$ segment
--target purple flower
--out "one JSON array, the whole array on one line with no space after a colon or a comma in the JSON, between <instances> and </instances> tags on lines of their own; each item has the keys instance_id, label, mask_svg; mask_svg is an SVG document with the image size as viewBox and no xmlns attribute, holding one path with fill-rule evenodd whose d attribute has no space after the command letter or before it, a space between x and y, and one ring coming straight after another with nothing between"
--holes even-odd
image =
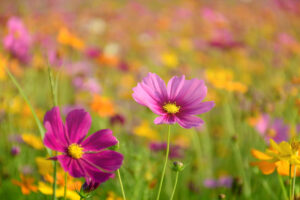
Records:
<instances>
[{"instance_id":1,"label":"purple flower","mask_svg":"<svg viewBox=\"0 0 300 200\"><path fill-rule=\"evenodd\" d=\"M13 56L17 57L20 61L25 63L29 62L30 58L30 56L29 52L32 40L31 37L28 32L23 23L20 19L16 17L11 17L7 23L8 30L8 34L4 37L3 42L4 48L10 52Z\"/></svg>"},{"instance_id":2,"label":"purple flower","mask_svg":"<svg viewBox=\"0 0 300 200\"><path fill-rule=\"evenodd\" d=\"M207 112L212 109L215 104L211 101L207 102L201 102L205 97L207 93L207 89L205 85L203 80L194 79L190 80L186 80L184 75L180 77L175 76L170 80L166 86L163 80L157 75L153 73L149 73L133 90L134 92L132 96L136 102L142 105L146 106L156 114L160 116L155 119L154 122L156 124L172 124L177 123L184 128L190 128L200 126L205 122L203 120L195 116L196 115Z\"/></svg>"},{"instance_id":3,"label":"purple flower","mask_svg":"<svg viewBox=\"0 0 300 200\"><path fill-rule=\"evenodd\" d=\"M118 143L117 139L112 135L112 131L108 129L100 130L84 139L86 136L91 125L91 118L89 114L82 109L75 109L68 114L66 118L66 124L64 124L60 116L59 107L54 107L53 109L47 112L44 118L44 125L47 131L46 132L44 140L44 144L51 149L62 153L62 154L52 158L59 161L64 170L74 177L83 177L87 180L91 179L95 182L101 183L106 181L111 177L115 170L119 169L123 161L123 155L117 152L110 150L105 150L105 149Z\"/></svg>"},{"instance_id":4,"label":"purple flower","mask_svg":"<svg viewBox=\"0 0 300 200\"><path fill-rule=\"evenodd\" d=\"M110 123L112 126L116 124L119 124L124 125L125 124L125 120L124 116L120 115L121 114L117 114L113 116L110 118Z\"/></svg>"},{"instance_id":5,"label":"purple flower","mask_svg":"<svg viewBox=\"0 0 300 200\"><path fill-rule=\"evenodd\" d=\"M204 182L204 186L207 188L214 188L218 187L218 182L214 179L212 179L208 178L210 179L205 179Z\"/></svg>"},{"instance_id":6,"label":"purple flower","mask_svg":"<svg viewBox=\"0 0 300 200\"><path fill-rule=\"evenodd\" d=\"M272 138L275 142L279 143L283 141L287 141L289 137L288 132L289 134L289 128L288 126L284 124L283 120L279 119L271 120L270 116L266 114L263 114L260 118L256 125L256 129L264 138L266 142L270 142L268 141Z\"/></svg>"},{"instance_id":7,"label":"purple flower","mask_svg":"<svg viewBox=\"0 0 300 200\"><path fill-rule=\"evenodd\" d=\"M213 179L209 178L204 180L204 183L203 183L206 188L216 188L221 187L230 188L232 185L233 181L232 177L228 176L225 176L221 177L217 179Z\"/></svg>"},{"instance_id":8,"label":"purple flower","mask_svg":"<svg viewBox=\"0 0 300 200\"><path fill-rule=\"evenodd\" d=\"M182 158L184 157L184 153L182 147L181 147L178 145L171 145L170 148L169 158L172 159L178 158ZM154 142L150 143L149 147L152 151L156 152L161 151L166 151L167 147L167 143L163 142L161 143L157 142Z\"/></svg>"},{"instance_id":9,"label":"purple flower","mask_svg":"<svg viewBox=\"0 0 300 200\"><path fill-rule=\"evenodd\" d=\"M16 146L13 146L11 149L11 154L14 156L18 155L20 152L20 147Z\"/></svg>"}]
</instances>

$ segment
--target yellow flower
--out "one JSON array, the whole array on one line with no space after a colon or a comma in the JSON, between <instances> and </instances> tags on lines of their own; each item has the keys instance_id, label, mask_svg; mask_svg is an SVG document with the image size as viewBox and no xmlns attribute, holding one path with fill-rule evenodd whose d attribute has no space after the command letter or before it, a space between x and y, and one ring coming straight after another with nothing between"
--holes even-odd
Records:
<instances>
[{"instance_id":1,"label":"yellow flower","mask_svg":"<svg viewBox=\"0 0 300 200\"><path fill-rule=\"evenodd\" d=\"M271 148L266 150L266 152L264 153L254 149L251 150L252 155L256 158L260 160L261 161L253 162L250 164L253 166L258 166L262 173L267 175L273 173L276 168L278 173L278 174L288 176L289 174L289 167L291 164L292 170L291 176L295 175L294 174L294 167L300 164L300 158L298 155L299 147L300 143L294 141L290 144L284 141L279 144L276 144L271 138L270 143ZM300 171L298 168L297 171L296 175L298 176L300 175Z\"/></svg>"},{"instance_id":2,"label":"yellow flower","mask_svg":"<svg viewBox=\"0 0 300 200\"><path fill-rule=\"evenodd\" d=\"M177 67L179 63L178 58L176 55L176 54L170 52L166 52L164 53L163 53L161 58L162 62L162 63L168 67L173 68Z\"/></svg>"},{"instance_id":3,"label":"yellow flower","mask_svg":"<svg viewBox=\"0 0 300 200\"><path fill-rule=\"evenodd\" d=\"M12 181L13 184L21 187L22 194L26 195L30 194L31 191L36 192L38 188L32 183L34 183L34 179L31 177L25 176L22 174L20 175L21 181L13 180Z\"/></svg>"},{"instance_id":4,"label":"yellow flower","mask_svg":"<svg viewBox=\"0 0 300 200\"><path fill-rule=\"evenodd\" d=\"M300 159L298 155L300 144L299 142L293 141L290 145L288 142L284 141L279 144L277 144L274 140L270 139L270 145L272 149L273 150L267 150L266 153L268 155L272 158L276 160L286 161L290 164L295 165L299 165L300 163Z\"/></svg>"},{"instance_id":5,"label":"yellow flower","mask_svg":"<svg viewBox=\"0 0 300 200\"><path fill-rule=\"evenodd\" d=\"M116 196L116 194L114 192L110 191L109 190L106 200L123 200L123 198L121 197Z\"/></svg>"},{"instance_id":6,"label":"yellow flower","mask_svg":"<svg viewBox=\"0 0 300 200\"><path fill-rule=\"evenodd\" d=\"M231 71L223 69L217 69L215 70L207 70L205 74L207 80L214 86L219 89L223 89L232 92L236 92L245 93L248 89L248 88L245 84L233 80L233 74Z\"/></svg>"},{"instance_id":7,"label":"yellow flower","mask_svg":"<svg viewBox=\"0 0 300 200\"><path fill-rule=\"evenodd\" d=\"M53 169L52 165L53 167L53 162L51 160L41 157L37 157L35 160L35 161L37 165L39 174L43 176L46 176L48 174L52 174Z\"/></svg>"},{"instance_id":8,"label":"yellow flower","mask_svg":"<svg viewBox=\"0 0 300 200\"><path fill-rule=\"evenodd\" d=\"M70 46L75 49L80 50L82 50L84 48L84 44L82 40L77 37L69 32L69 30L65 28L61 28L57 37L57 41L62 44L65 45Z\"/></svg>"},{"instance_id":9,"label":"yellow flower","mask_svg":"<svg viewBox=\"0 0 300 200\"><path fill-rule=\"evenodd\" d=\"M49 185L44 182L39 182L38 185L38 190L42 193L46 195L52 195L53 193L52 185ZM67 199L74 200L79 200L80 198L80 196L74 191L67 189L67 191L66 195ZM64 195L64 186L59 186L56 191L56 197L63 197Z\"/></svg>"},{"instance_id":10,"label":"yellow flower","mask_svg":"<svg viewBox=\"0 0 300 200\"><path fill-rule=\"evenodd\" d=\"M146 137L147 139L154 140L158 140L159 138L158 133L152 129L151 128L148 121L144 120L143 120L140 125L136 127L133 129L133 133L137 135L142 137Z\"/></svg>"},{"instance_id":11,"label":"yellow flower","mask_svg":"<svg viewBox=\"0 0 300 200\"><path fill-rule=\"evenodd\" d=\"M6 74L5 67L8 67L8 64L6 59L0 54L0 81L6 80Z\"/></svg>"},{"instance_id":12,"label":"yellow flower","mask_svg":"<svg viewBox=\"0 0 300 200\"><path fill-rule=\"evenodd\" d=\"M33 134L28 133L24 133L23 135L22 133L22 138L25 143L34 148L38 150L40 150L44 148L44 146L41 139L39 139L41 138Z\"/></svg>"},{"instance_id":13,"label":"yellow flower","mask_svg":"<svg viewBox=\"0 0 300 200\"><path fill-rule=\"evenodd\" d=\"M91 109L99 114L99 116L104 117L109 117L115 114L115 109L113 103L107 97L103 97L98 95L94 95L91 105Z\"/></svg>"}]
</instances>

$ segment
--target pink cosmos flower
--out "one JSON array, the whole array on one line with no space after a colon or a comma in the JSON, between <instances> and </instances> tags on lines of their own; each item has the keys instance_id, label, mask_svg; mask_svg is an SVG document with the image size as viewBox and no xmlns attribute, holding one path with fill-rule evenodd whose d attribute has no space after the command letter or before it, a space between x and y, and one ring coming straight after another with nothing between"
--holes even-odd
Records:
<instances>
[{"instance_id":1,"label":"pink cosmos flower","mask_svg":"<svg viewBox=\"0 0 300 200\"><path fill-rule=\"evenodd\" d=\"M29 62L30 58L30 53L29 51L31 46L32 40L31 36L30 36L28 31L25 27L23 23L20 18L15 17L11 17L7 23L8 30L8 34L4 37L3 41L3 45L5 49L9 51L13 56L17 57L20 61L25 63Z\"/></svg>"},{"instance_id":2,"label":"pink cosmos flower","mask_svg":"<svg viewBox=\"0 0 300 200\"><path fill-rule=\"evenodd\" d=\"M149 73L133 90L134 92L132 96L136 102L142 105L146 106L156 114L161 115L154 120L154 124L172 124L177 123L184 128L189 128L196 127L201 125L205 122L198 117L194 116L196 115L207 112L213 108L215 103L211 101L205 102L201 102L205 97L207 93L207 89L205 85L203 80L194 79L190 80L186 80L184 75L180 77L175 76L170 80L166 86L163 80L157 75L153 73Z\"/></svg>"},{"instance_id":3,"label":"pink cosmos flower","mask_svg":"<svg viewBox=\"0 0 300 200\"><path fill-rule=\"evenodd\" d=\"M112 131L108 129L98 131L84 139L86 136L91 125L91 118L89 114L82 109L75 109L68 114L66 118L66 124L64 124L60 116L60 112L58 107L54 107L53 109L47 112L44 118L44 125L46 129L46 132L44 140L44 144L51 149L62 153L62 154L52 158L59 161L64 170L74 177L85 177L86 180L92 180L100 184L100 183L104 182L110 178L115 170L119 169L123 161L123 155L117 152L110 150L105 150L105 149L118 143L117 139L112 135Z\"/></svg>"},{"instance_id":4,"label":"pink cosmos flower","mask_svg":"<svg viewBox=\"0 0 300 200\"><path fill-rule=\"evenodd\" d=\"M287 141L289 138L289 126L285 124L284 124L283 120L279 119L276 119L272 120L270 116L267 114L263 114L259 119L256 125L256 129L264 138L267 143L272 139L276 142L279 143L283 141Z\"/></svg>"}]
</instances>

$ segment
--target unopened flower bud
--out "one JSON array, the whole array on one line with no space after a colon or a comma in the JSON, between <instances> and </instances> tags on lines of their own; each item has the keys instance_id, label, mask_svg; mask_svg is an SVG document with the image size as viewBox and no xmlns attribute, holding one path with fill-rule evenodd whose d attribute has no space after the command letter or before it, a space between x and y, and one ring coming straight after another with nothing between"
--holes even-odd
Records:
<instances>
[{"instance_id":1,"label":"unopened flower bud","mask_svg":"<svg viewBox=\"0 0 300 200\"><path fill-rule=\"evenodd\" d=\"M174 162L173 163L172 169L177 172L179 172L183 170L184 168L184 166L182 162L176 161Z\"/></svg>"}]
</instances>

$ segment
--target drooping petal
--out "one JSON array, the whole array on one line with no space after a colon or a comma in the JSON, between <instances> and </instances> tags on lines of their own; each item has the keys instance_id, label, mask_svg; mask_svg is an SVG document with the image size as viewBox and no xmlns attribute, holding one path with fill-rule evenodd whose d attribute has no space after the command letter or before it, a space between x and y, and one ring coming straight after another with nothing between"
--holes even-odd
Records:
<instances>
[{"instance_id":1,"label":"drooping petal","mask_svg":"<svg viewBox=\"0 0 300 200\"><path fill-rule=\"evenodd\" d=\"M201 102L205 97L207 93L207 88L205 85L203 80L195 79L191 79L193 80L185 80L184 84L178 94L175 100L178 105L183 106L189 105L195 102Z\"/></svg>"},{"instance_id":2,"label":"drooping petal","mask_svg":"<svg viewBox=\"0 0 300 200\"><path fill-rule=\"evenodd\" d=\"M199 102L192 103L186 106L187 107L182 107L182 111L181 112L185 114L194 115L196 115L204 113L210 111L215 105L216 104L212 101L202 102L199 101Z\"/></svg>"},{"instance_id":3,"label":"drooping petal","mask_svg":"<svg viewBox=\"0 0 300 200\"><path fill-rule=\"evenodd\" d=\"M91 124L91 118L89 114L90 113L88 113L82 109L75 109L68 114L66 120L66 124L71 144L72 143L80 143L84 138L88 132L90 128Z\"/></svg>"},{"instance_id":4,"label":"drooping petal","mask_svg":"<svg viewBox=\"0 0 300 200\"><path fill-rule=\"evenodd\" d=\"M175 115L170 115L166 114L161 116L160 116L156 118L155 117L154 123L157 124L174 124L176 122L176 118Z\"/></svg>"},{"instance_id":5,"label":"drooping petal","mask_svg":"<svg viewBox=\"0 0 300 200\"><path fill-rule=\"evenodd\" d=\"M114 171L118 169L119 169L122 164L123 160L123 155L117 152L109 150L106 150L101 152L95 153L85 153L82 158L82 159L86 161L95 167L101 169L99 170L104 170L110 172Z\"/></svg>"},{"instance_id":6,"label":"drooping petal","mask_svg":"<svg viewBox=\"0 0 300 200\"><path fill-rule=\"evenodd\" d=\"M167 88L168 98L170 101L170 102L174 101L174 100L177 96L181 90L184 85L185 81L185 76L183 75L180 77L175 76L171 79L170 79L167 85Z\"/></svg>"},{"instance_id":7,"label":"drooping petal","mask_svg":"<svg viewBox=\"0 0 300 200\"><path fill-rule=\"evenodd\" d=\"M77 178L80 177L84 177L85 174L84 171L83 167L80 164L80 159L74 159L67 155L58 155L57 158L61 165L63 169L67 172L72 176Z\"/></svg>"},{"instance_id":8,"label":"drooping petal","mask_svg":"<svg viewBox=\"0 0 300 200\"><path fill-rule=\"evenodd\" d=\"M182 115L184 116L176 117L176 120L181 127L189 129L187 128L189 128L201 126L204 122L201 118L195 116L189 115Z\"/></svg>"},{"instance_id":9,"label":"drooping petal","mask_svg":"<svg viewBox=\"0 0 300 200\"><path fill-rule=\"evenodd\" d=\"M52 138L57 138L57 141L62 144L66 146L68 146L69 142L69 140L68 136L66 132L66 128L64 125L60 115L59 107L55 107L53 108L45 114L44 121L44 125L46 129L46 135L52 135Z\"/></svg>"},{"instance_id":10,"label":"drooping petal","mask_svg":"<svg viewBox=\"0 0 300 200\"><path fill-rule=\"evenodd\" d=\"M258 166L260 170L261 170L263 174L267 175L273 173L276 167L275 163L271 162L264 161L261 161L257 162L252 162L251 165L254 166Z\"/></svg>"},{"instance_id":11,"label":"drooping petal","mask_svg":"<svg viewBox=\"0 0 300 200\"><path fill-rule=\"evenodd\" d=\"M273 158L271 157L266 154L255 149L251 149L251 153L253 156L254 157L261 160L270 160Z\"/></svg>"},{"instance_id":12,"label":"drooping petal","mask_svg":"<svg viewBox=\"0 0 300 200\"><path fill-rule=\"evenodd\" d=\"M105 130L100 130L86 138L81 144L81 145L85 150L86 151L99 151L106 148L117 144L117 139L113 136L112 131L108 129L103 129Z\"/></svg>"},{"instance_id":13,"label":"drooping petal","mask_svg":"<svg viewBox=\"0 0 300 200\"><path fill-rule=\"evenodd\" d=\"M83 160L81 160L81 164L84 168L86 173L85 175L85 179L88 180L93 179L91 180L97 184L97 185L102 183L106 181L113 176L113 175L114 174L101 171L89 163Z\"/></svg>"}]
</instances>

